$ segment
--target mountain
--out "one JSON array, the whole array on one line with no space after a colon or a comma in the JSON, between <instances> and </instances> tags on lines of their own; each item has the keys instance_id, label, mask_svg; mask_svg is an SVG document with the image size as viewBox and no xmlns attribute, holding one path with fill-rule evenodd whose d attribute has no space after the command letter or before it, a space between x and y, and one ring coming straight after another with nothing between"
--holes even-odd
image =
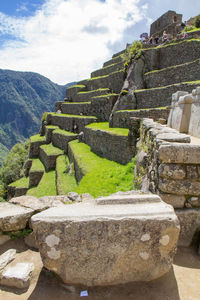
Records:
<instances>
[{"instance_id":1,"label":"mountain","mask_svg":"<svg viewBox=\"0 0 200 300\"><path fill-rule=\"evenodd\" d=\"M37 73L29 72L23 72L7 70L0 70L0 166L5 156L13 145L24 140L33 134L38 132L42 115L46 111L53 111L55 101L64 99L66 88L75 83L70 83L66 85L59 85L54 83L47 78Z\"/></svg>"}]
</instances>

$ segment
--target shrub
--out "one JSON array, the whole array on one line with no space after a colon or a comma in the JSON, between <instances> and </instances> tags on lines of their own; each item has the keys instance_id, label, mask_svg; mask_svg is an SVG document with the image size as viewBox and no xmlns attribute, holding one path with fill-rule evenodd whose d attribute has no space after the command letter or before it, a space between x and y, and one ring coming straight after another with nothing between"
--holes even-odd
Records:
<instances>
[{"instance_id":1,"label":"shrub","mask_svg":"<svg viewBox=\"0 0 200 300\"><path fill-rule=\"evenodd\" d=\"M194 24L196 28L200 28L200 15L199 15L197 16L196 17L194 23Z\"/></svg>"},{"instance_id":2,"label":"shrub","mask_svg":"<svg viewBox=\"0 0 200 300\"><path fill-rule=\"evenodd\" d=\"M122 54L122 59L123 59L125 63L125 67L128 67L134 58L139 58L141 54L141 50L143 46L142 43L142 42L135 40L137 41L135 41L128 47L123 55Z\"/></svg>"},{"instance_id":3,"label":"shrub","mask_svg":"<svg viewBox=\"0 0 200 300\"><path fill-rule=\"evenodd\" d=\"M192 27L185 27L184 30L186 32L188 32L194 29L193 25Z\"/></svg>"}]
</instances>

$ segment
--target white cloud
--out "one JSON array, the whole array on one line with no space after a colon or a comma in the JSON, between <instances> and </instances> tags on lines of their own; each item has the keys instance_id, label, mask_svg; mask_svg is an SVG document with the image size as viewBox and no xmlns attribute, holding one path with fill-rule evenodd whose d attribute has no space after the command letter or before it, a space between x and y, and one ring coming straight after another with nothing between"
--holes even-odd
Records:
<instances>
[{"instance_id":1,"label":"white cloud","mask_svg":"<svg viewBox=\"0 0 200 300\"><path fill-rule=\"evenodd\" d=\"M102 62L112 54L107 46L123 40L123 35L125 31L144 18L147 9L146 5L139 8L139 0L106 0L104 3L99 0L46 0L45 4L32 16L28 18L18 18L10 17L0 13L0 32L4 34L8 33L19 39L6 42L0 50L0 67L6 69L29 71L35 71L45 76L58 83L65 83L88 78L92 70L101 66Z\"/></svg>"}]
</instances>

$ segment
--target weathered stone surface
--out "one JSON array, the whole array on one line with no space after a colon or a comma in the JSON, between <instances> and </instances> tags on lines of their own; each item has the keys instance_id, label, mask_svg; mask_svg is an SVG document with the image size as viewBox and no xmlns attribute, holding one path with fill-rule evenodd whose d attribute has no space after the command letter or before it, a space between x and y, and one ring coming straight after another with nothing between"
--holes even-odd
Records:
<instances>
[{"instance_id":1,"label":"weathered stone surface","mask_svg":"<svg viewBox=\"0 0 200 300\"><path fill-rule=\"evenodd\" d=\"M179 232L179 224L172 207L159 200L157 196L150 195L156 200L154 202L142 201L138 205L138 197L136 201L133 194L131 204L113 205L100 205L89 203L80 203L61 208L51 209L33 216L32 223L36 238L39 242L39 250L45 267L57 273L65 283L72 284L83 284L88 286L105 285L109 285L134 281L148 281L160 277L170 269L175 251ZM131 202L129 198L127 203Z\"/></svg>"},{"instance_id":2,"label":"weathered stone surface","mask_svg":"<svg viewBox=\"0 0 200 300\"><path fill-rule=\"evenodd\" d=\"M176 133L162 133L158 134L156 138L159 139L164 140L170 142L186 143L190 143L190 136L189 136L185 134L179 134L178 132Z\"/></svg>"},{"instance_id":3,"label":"weathered stone surface","mask_svg":"<svg viewBox=\"0 0 200 300\"><path fill-rule=\"evenodd\" d=\"M9 265L5 268L0 277L0 284L7 286L14 287L21 289L24 289L28 287L30 283L30 275L34 268L34 266L32 263L22 262L21 263L17 263L14 265Z\"/></svg>"},{"instance_id":4,"label":"weathered stone surface","mask_svg":"<svg viewBox=\"0 0 200 300\"><path fill-rule=\"evenodd\" d=\"M34 211L38 211L38 212L43 210L44 209L48 208L48 206L45 206L40 200L33 196L22 196L20 197L15 197L10 199L9 202L10 203L16 204L21 206L24 207L32 209Z\"/></svg>"},{"instance_id":5,"label":"weathered stone surface","mask_svg":"<svg viewBox=\"0 0 200 300\"><path fill-rule=\"evenodd\" d=\"M160 146L159 151L159 156L160 160L166 163L176 163L195 164L200 164L200 146L198 145L186 144L174 143L172 144L164 144Z\"/></svg>"},{"instance_id":6,"label":"weathered stone surface","mask_svg":"<svg viewBox=\"0 0 200 300\"><path fill-rule=\"evenodd\" d=\"M0 230L3 231L15 231L20 230L25 228L28 221L34 211L31 209L15 205L10 203L5 202L1 202L3 203L0 203Z\"/></svg>"},{"instance_id":7,"label":"weathered stone surface","mask_svg":"<svg viewBox=\"0 0 200 300\"><path fill-rule=\"evenodd\" d=\"M3 245L10 240L10 237L8 235L4 235L0 233L0 246Z\"/></svg>"},{"instance_id":8,"label":"weathered stone surface","mask_svg":"<svg viewBox=\"0 0 200 300\"><path fill-rule=\"evenodd\" d=\"M67 195L68 199L74 202L81 202L81 198L79 194L75 192L69 192Z\"/></svg>"},{"instance_id":9,"label":"weathered stone surface","mask_svg":"<svg viewBox=\"0 0 200 300\"><path fill-rule=\"evenodd\" d=\"M171 194L159 193L159 195L163 201L171 205L175 208L183 208L186 200L185 197L186 196Z\"/></svg>"},{"instance_id":10,"label":"weathered stone surface","mask_svg":"<svg viewBox=\"0 0 200 300\"><path fill-rule=\"evenodd\" d=\"M38 243L35 238L35 235L33 231L32 233L31 233L27 236L24 238L24 241L26 245L32 248L37 249L39 248Z\"/></svg>"},{"instance_id":11,"label":"weathered stone surface","mask_svg":"<svg viewBox=\"0 0 200 300\"><path fill-rule=\"evenodd\" d=\"M188 209L182 210L184 209L176 209L175 212L179 220L181 228L178 244L180 246L186 247L190 246L191 243L196 230L199 230L200 222L200 209Z\"/></svg>"},{"instance_id":12,"label":"weathered stone surface","mask_svg":"<svg viewBox=\"0 0 200 300\"><path fill-rule=\"evenodd\" d=\"M164 178L173 179L184 179L186 176L186 171L184 166L183 165L173 164L160 164L159 168L158 169L159 176Z\"/></svg>"},{"instance_id":13,"label":"weathered stone surface","mask_svg":"<svg viewBox=\"0 0 200 300\"><path fill-rule=\"evenodd\" d=\"M66 196L46 196L39 198L39 200L42 204L43 205L47 208L55 207L60 206L64 206L64 203L67 203L69 200L70 199Z\"/></svg>"},{"instance_id":14,"label":"weathered stone surface","mask_svg":"<svg viewBox=\"0 0 200 300\"><path fill-rule=\"evenodd\" d=\"M14 249L10 249L1 255L0 256L0 275L2 271L12 260L14 260L16 256L16 250Z\"/></svg>"},{"instance_id":15,"label":"weathered stone surface","mask_svg":"<svg viewBox=\"0 0 200 300\"><path fill-rule=\"evenodd\" d=\"M186 207L190 208L197 207L195 208L200 208L200 197L191 197L187 200Z\"/></svg>"},{"instance_id":16,"label":"weathered stone surface","mask_svg":"<svg viewBox=\"0 0 200 300\"><path fill-rule=\"evenodd\" d=\"M182 180L169 180L161 178L160 177L158 186L161 191L165 193L174 193L180 195L200 195L200 182L198 181Z\"/></svg>"},{"instance_id":17,"label":"weathered stone surface","mask_svg":"<svg viewBox=\"0 0 200 300\"><path fill-rule=\"evenodd\" d=\"M199 123L200 107L200 100L199 98L198 102L194 103L192 103L191 110L191 115L189 127L189 132L190 134L199 138L200 138L200 128Z\"/></svg>"}]
</instances>

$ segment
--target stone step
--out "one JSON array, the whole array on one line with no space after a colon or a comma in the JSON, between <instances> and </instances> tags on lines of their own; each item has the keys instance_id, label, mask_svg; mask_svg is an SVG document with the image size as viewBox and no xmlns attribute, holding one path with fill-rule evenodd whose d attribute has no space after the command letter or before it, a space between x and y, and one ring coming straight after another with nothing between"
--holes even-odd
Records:
<instances>
[{"instance_id":1,"label":"stone step","mask_svg":"<svg viewBox=\"0 0 200 300\"><path fill-rule=\"evenodd\" d=\"M84 134L84 139L85 143L89 145L92 151L101 157L111 160L115 161L121 164L126 164L131 161L135 153L135 144L131 140L128 134L130 130L123 128L109 128L109 123L105 122L106 123L97 123L91 124L85 127Z\"/></svg>"},{"instance_id":2,"label":"stone step","mask_svg":"<svg viewBox=\"0 0 200 300\"><path fill-rule=\"evenodd\" d=\"M108 121L114 105L116 102L119 95L120 94L105 94L107 95L96 96L92 98L91 99L91 105L92 115L95 115L97 118L99 122Z\"/></svg>"},{"instance_id":3,"label":"stone step","mask_svg":"<svg viewBox=\"0 0 200 300\"><path fill-rule=\"evenodd\" d=\"M199 85L199 81L192 81L190 82L184 82L176 84L154 88L148 89L139 90L135 90L135 95L137 103L137 109L163 107L170 105L171 105L171 100L172 94L180 90L181 91L185 91L189 92L193 89L197 88Z\"/></svg>"},{"instance_id":4,"label":"stone step","mask_svg":"<svg viewBox=\"0 0 200 300\"><path fill-rule=\"evenodd\" d=\"M163 69L149 72L144 75L145 86L148 88L153 88L170 85L171 84L179 83L183 82L200 80L200 59L197 59L197 60L179 65L173 66Z\"/></svg>"},{"instance_id":5,"label":"stone step","mask_svg":"<svg viewBox=\"0 0 200 300\"><path fill-rule=\"evenodd\" d=\"M63 151L55 147L51 144L47 144L49 145L44 145L40 146L39 157L43 164L47 173L48 172L51 170L54 170L56 166L56 160L58 156L63 154Z\"/></svg>"},{"instance_id":6,"label":"stone step","mask_svg":"<svg viewBox=\"0 0 200 300\"><path fill-rule=\"evenodd\" d=\"M36 159L32 159L32 164L29 173L29 188L33 187L38 185L45 171L44 165L43 164L40 160L39 158L34 158Z\"/></svg>"},{"instance_id":7,"label":"stone step","mask_svg":"<svg viewBox=\"0 0 200 300\"><path fill-rule=\"evenodd\" d=\"M66 98L71 99L75 96L74 95L81 91L82 91L86 90L86 86L83 84L79 84L72 86L66 89Z\"/></svg>"},{"instance_id":8,"label":"stone step","mask_svg":"<svg viewBox=\"0 0 200 300\"><path fill-rule=\"evenodd\" d=\"M120 55L125 53L126 49L124 49L120 51L114 54L113 54L112 58L118 57Z\"/></svg>"},{"instance_id":9,"label":"stone step","mask_svg":"<svg viewBox=\"0 0 200 300\"><path fill-rule=\"evenodd\" d=\"M146 72L149 72L155 70L159 70L172 66L174 66L190 62L200 58L200 40L198 39L189 39L191 40L186 40L174 42L167 44L163 46L159 46L154 48L148 49L143 49L143 52L144 58L147 63L146 68Z\"/></svg>"},{"instance_id":10,"label":"stone step","mask_svg":"<svg viewBox=\"0 0 200 300\"><path fill-rule=\"evenodd\" d=\"M106 94L112 92L107 88L102 88L95 90L91 90L87 91L79 92L76 94L74 96L72 100L74 102L86 102L90 101L91 98L95 96L105 95Z\"/></svg>"},{"instance_id":11,"label":"stone step","mask_svg":"<svg viewBox=\"0 0 200 300\"><path fill-rule=\"evenodd\" d=\"M103 65L103 67L106 67L113 64L122 62L122 58L121 55L119 55L114 57L108 61L106 61Z\"/></svg>"},{"instance_id":12,"label":"stone step","mask_svg":"<svg viewBox=\"0 0 200 300\"><path fill-rule=\"evenodd\" d=\"M126 70L122 69L121 70L111 73L108 75L106 75L94 78L88 79L87 83L86 83L88 91L89 90L94 90L105 87L109 88L112 92L116 93L120 93L121 90L124 83L125 71Z\"/></svg>"},{"instance_id":13,"label":"stone step","mask_svg":"<svg viewBox=\"0 0 200 300\"><path fill-rule=\"evenodd\" d=\"M113 127L128 128L130 128L131 124L131 119L129 119L133 117L138 118L153 118L155 122L156 121L159 119L163 119L167 121L170 109L169 107L160 107L156 108L148 109L126 110L117 111L113 114L112 125Z\"/></svg>"},{"instance_id":14,"label":"stone step","mask_svg":"<svg viewBox=\"0 0 200 300\"><path fill-rule=\"evenodd\" d=\"M30 137L30 141L29 158L31 158L38 157L39 153L39 147L44 144L46 144L46 137L44 136L40 136L40 134L36 134L36 135Z\"/></svg>"},{"instance_id":15,"label":"stone step","mask_svg":"<svg viewBox=\"0 0 200 300\"><path fill-rule=\"evenodd\" d=\"M46 125L45 128L45 132L46 142L47 144L51 143L52 135L52 133L55 129L59 129L59 127L54 125Z\"/></svg>"},{"instance_id":16,"label":"stone step","mask_svg":"<svg viewBox=\"0 0 200 300\"><path fill-rule=\"evenodd\" d=\"M57 147L62 150L64 150L65 153L67 153L68 149L68 143L73 140L78 138L78 134L74 134L74 133L64 130L60 129L57 129L53 131L52 136L52 142L53 146Z\"/></svg>"},{"instance_id":17,"label":"stone step","mask_svg":"<svg viewBox=\"0 0 200 300\"><path fill-rule=\"evenodd\" d=\"M115 63L102 68L92 72L91 74L91 78L107 75L109 75L109 74L120 70L124 68L124 62L118 62L120 63Z\"/></svg>"},{"instance_id":18,"label":"stone step","mask_svg":"<svg viewBox=\"0 0 200 300\"><path fill-rule=\"evenodd\" d=\"M27 192L29 187L29 178L27 177L23 177L18 180L12 183L7 187L8 189L8 199L12 198L13 197L18 197L24 195L26 195Z\"/></svg>"},{"instance_id":19,"label":"stone step","mask_svg":"<svg viewBox=\"0 0 200 300\"><path fill-rule=\"evenodd\" d=\"M61 105L61 112L64 114L81 115L89 116L92 115L91 104L91 102L63 102Z\"/></svg>"},{"instance_id":20,"label":"stone step","mask_svg":"<svg viewBox=\"0 0 200 300\"><path fill-rule=\"evenodd\" d=\"M97 118L94 116L82 116L78 115L60 114L50 113L49 115L48 113L47 120L48 124L59 126L60 128L61 129L69 131L78 133L84 130L85 125L87 125L91 123L96 122Z\"/></svg>"}]
</instances>

